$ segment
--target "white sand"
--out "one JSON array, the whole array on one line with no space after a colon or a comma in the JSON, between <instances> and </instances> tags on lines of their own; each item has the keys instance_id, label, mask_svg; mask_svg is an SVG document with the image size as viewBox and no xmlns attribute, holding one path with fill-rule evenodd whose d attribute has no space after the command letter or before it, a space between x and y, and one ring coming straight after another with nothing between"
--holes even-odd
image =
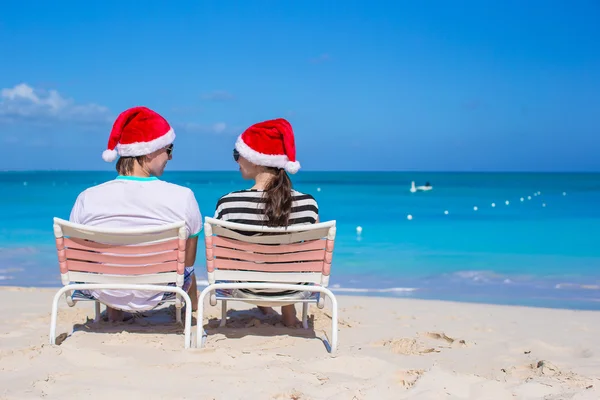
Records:
<instances>
[{"instance_id":1,"label":"white sand","mask_svg":"<svg viewBox=\"0 0 600 400\"><path fill-rule=\"evenodd\" d=\"M218 307L208 307L209 335L206 349L183 350L182 328L174 323L173 307L147 313L150 317L123 324L93 323L93 305L83 302L71 309L62 301L57 333L69 334L58 346L47 345L52 290L4 287L0 292L0 399L56 398L149 399L447 399L600 399L600 313L453 303L448 302L339 296L340 310L339 349L335 358L329 355L320 339L330 326L329 312L311 308L314 321L309 331L279 327L273 319L256 324L259 313L242 303L231 303L235 309L226 328L217 328Z\"/></svg>"}]
</instances>

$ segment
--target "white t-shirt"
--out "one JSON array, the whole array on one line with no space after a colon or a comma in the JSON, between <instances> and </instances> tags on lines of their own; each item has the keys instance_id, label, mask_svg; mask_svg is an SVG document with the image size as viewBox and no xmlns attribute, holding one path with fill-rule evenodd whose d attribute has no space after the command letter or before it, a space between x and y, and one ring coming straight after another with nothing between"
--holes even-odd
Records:
<instances>
[{"instance_id":1,"label":"white t-shirt","mask_svg":"<svg viewBox=\"0 0 600 400\"><path fill-rule=\"evenodd\" d=\"M194 193L188 188L162 181L155 177L148 177L118 176L116 179L87 189L79 195L71 212L70 221L76 223L90 226L110 228L152 227L185 220L188 237L198 236L202 229L201 214ZM138 311L152 309L162 300L163 294L154 292L130 290L102 290L100 291L89 291L91 295L105 304L127 311Z\"/></svg>"}]
</instances>

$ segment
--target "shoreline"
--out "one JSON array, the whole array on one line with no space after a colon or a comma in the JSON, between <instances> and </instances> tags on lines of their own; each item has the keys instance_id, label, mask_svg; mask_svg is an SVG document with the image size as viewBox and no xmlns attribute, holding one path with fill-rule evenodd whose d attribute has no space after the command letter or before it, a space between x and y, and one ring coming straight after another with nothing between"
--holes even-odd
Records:
<instances>
[{"instance_id":1,"label":"shoreline","mask_svg":"<svg viewBox=\"0 0 600 400\"><path fill-rule=\"evenodd\" d=\"M534 306L515 304L503 304L469 301L463 301L447 299L424 298L410 297L398 297L354 294L353 292L348 293L344 292L338 293L333 288L332 291L337 298L347 298L352 299L352 302L360 302L362 300L369 302L387 302L385 301L409 303L409 305L421 303L425 305L437 306L441 304L447 304L449 307L453 305L459 307L463 306L468 307L486 307L504 309L522 309L546 311L552 312L581 313L589 313L600 317L600 309L596 310ZM29 292L56 293L61 286L44 287L36 286L22 286L0 285L0 293L5 292ZM198 282L198 293L206 286L201 286ZM233 304L244 304L243 302L235 303Z\"/></svg>"},{"instance_id":2,"label":"shoreline","mask_svg":"<svg viewBox=\"0 0 600 400\"><path fill-rule=\"evenodd\" d=\"M93 306L90 301L70 308L60 300L57 335L63 334L61 345L47 345L51 299L55 291L49 288L2 286L0 290L0 310L5 317L0 322L0 399L37 397L60 398L70 397L103 398L110 396L142 395L147 398L179 398L192 396L191 387L200 398L333 399L410 399L414 398L505 399L570 398L576 400L600 399L600 365L596 360L600 350L597 333L600 329L600 312L452 302L435 300L339 295L339 348L334 357L327 353L321 339L330 334L330 304L323 310L310 306L309 330L281 327L276 317L264 317L252 306L238 302L230 303L226 328L219 328L220 307L207 307L204 322L208 335L206 348L183 350L182 329L174 321L174 307L165 307L145 313L146 317L119 324L93 323Z\"/></svg>"},{"instance_id":3,"label":"shoreline","mask_svg":"<svg viewBox=\"0 0 600 400\"><path fill-rule=\"evenodd\" d=\"M551 293L563 293L553 291L564 290L561 288L548 288L544 289L546 296L542 297L521 298L509 297L493 297L496 291L488 291L485 295L481 295L482 287L478 288L479 290L440 294L431 288L407 287L377 288L363 288L343 287L334 284L328 287L336 296L346 296L385 299L412 300L421 301L437 301L449 303L486 305L495 306L518 307L554 310L591 311L600 311L600 298L594 298L574 297L570 298L552 297ZM0 282L0 291L4 288L24 288L58 290L63 285L45 285L41 286L16 284L7 286L6 282ZM591 293L600 292L596 286L592 288L581 288L581 293ZM197 279L198 290L201 291L209 282L202 279ZM523 293L532 293L524 289ZM566 287L572 284L565 284Z\"/></svg>"}]
</instances>

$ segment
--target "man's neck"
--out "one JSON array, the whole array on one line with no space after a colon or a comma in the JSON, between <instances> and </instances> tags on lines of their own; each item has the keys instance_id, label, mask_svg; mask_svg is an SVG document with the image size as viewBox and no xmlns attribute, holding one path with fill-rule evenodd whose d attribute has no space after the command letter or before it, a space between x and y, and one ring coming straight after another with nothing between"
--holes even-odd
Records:
<instances>
[{"instance_id":1,"label":"man's neck","mask_svg":"<svg viewBox=\"0 0 600 400\"><path fill-rule=\"evenodd\" d=\"M143 166L141 166L138 162L134 163L133 170L130 176L141 177L149 177L151 176L150 172L146 170Z\"/></svg>"}]
</instances>

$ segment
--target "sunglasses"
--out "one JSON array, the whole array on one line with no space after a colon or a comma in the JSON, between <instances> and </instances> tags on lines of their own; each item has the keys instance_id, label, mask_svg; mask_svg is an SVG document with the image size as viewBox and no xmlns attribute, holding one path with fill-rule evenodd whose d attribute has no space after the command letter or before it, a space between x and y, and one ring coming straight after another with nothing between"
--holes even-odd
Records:
<instances>
[{"instance_id":1,"label":"sunglasses","mask_svg":"<svg viewBox=\"0 0 600 400\"><path fill-rule=\"evenodd\" d=\"M171 144L165 148L166 150L167 155L170 157L172 156L174 146L175 145Z\"/></svg>"},{"instance_id":2,"label":"sunglasses","mask_svg":"<svg viewBox=\"0 0 600 400\"><path fill-rule=\"evenodd\" d=\"M238 161L240 157L240 153L236 150L238 149L233 149L233 157L235 162L239 162Z\"/></svg>"}]
</instances>

